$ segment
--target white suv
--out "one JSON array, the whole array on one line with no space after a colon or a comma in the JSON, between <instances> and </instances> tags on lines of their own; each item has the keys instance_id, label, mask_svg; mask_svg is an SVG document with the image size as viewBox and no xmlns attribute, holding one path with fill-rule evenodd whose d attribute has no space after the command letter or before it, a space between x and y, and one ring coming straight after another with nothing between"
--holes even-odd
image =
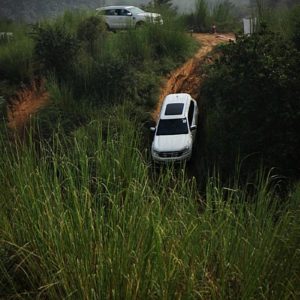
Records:
<instances>
[{"instance_id":1,"label":"white suv","mask_svg":"<svg viewBox=\"0 0 300 300\"><path fill-rule=\"evenodd\" d=\"M151 153L154 161L158 162L181 161L190 159L192 152L193 141L195 140L198 116L198 109L196 101L188 94L184 93L180 93L178 94L170 94L165 98L162 106L158 123L156 127L151 127L151 131L155 132L151 150Z\"/></svg>"},{"instance_id":2,"label":"white suv","mask_svg":"<svg viewBox=\"0 0 300 300\"><path fill-rule=\"evenodd\" d=\"M160 14L154 13L146 12L139 8L134 6L108 6L106 7L98 8L96 9L99 14L103 16L107 27L110 30L123 29L134 28L147 23L160 24L164 24Z\"/></svg>"}]
</instances>

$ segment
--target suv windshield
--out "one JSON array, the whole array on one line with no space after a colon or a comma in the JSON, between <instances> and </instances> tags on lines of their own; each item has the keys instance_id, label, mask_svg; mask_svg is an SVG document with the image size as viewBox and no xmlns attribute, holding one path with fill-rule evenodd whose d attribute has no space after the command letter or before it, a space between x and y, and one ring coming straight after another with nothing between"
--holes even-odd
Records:
<instances>
[{"instance_id":1,"label":"suv windshield","mask_svg":"<svg viewBox=\"0 0 300 300\"><path fill-rule=\"evenodd\" d=\"M144 13L146 12L141 9L137 7L133 7L129 9L131 13L132 12L133 14L137 14Z\"/></svg>"},{"instance_id":2,"label":"suv windshield","mask_svg":"<svg viewBox=\"0 0 300 300\"><path fill-rule=\"evenodd\" d=\"M173 135L186 134L188 133L188 129L186 117L182 119L161 119L158 126L157 133L155 134L160 135Z\"/></svg>"}]
</instances>

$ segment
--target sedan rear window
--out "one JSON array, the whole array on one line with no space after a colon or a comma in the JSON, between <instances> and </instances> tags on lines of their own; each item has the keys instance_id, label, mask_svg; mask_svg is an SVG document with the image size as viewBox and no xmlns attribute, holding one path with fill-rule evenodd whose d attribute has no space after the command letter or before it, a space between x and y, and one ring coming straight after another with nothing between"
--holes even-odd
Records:
<instances>
[{"instance_id":1,"label":"sedan rear window","mask_svg":"<svg viewBox=\"0 0 300 300\"><path fill-rule=\"evenodd\" d=\"M158 127L156 135L173 135L186 134L188 133L188 129L186 117L182 119L166 119L168 120L160 119Z\"/></svg>"}]
</instances>

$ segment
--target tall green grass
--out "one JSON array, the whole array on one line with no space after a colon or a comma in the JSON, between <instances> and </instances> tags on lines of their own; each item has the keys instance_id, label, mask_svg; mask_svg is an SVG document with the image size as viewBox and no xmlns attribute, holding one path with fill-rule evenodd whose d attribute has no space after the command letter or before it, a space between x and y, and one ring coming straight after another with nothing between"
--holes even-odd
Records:
<instances>
[{"instance_id":1,"label":"tall green grass","mask_svg":"<svg viewBox=\"0 0 300 300\"><path fill-rule=\"evenodd\" d=\"M71 137L55 135L52 141L37 147L30 141L22 147L11 147L6 143L0 145L3 150L0 162L1 171L0 220L1 237L0 242L0 296L6 298L51 298L91 299L106 298L114 299L189 298L211 299L236 298L246 299L253 298L295 298L299 290L299 223L299 188L285 200L277 198L268 182L269 178L262 175L254 182L251 196L237 185L226 188L215 178L208 179L206 194L200 197L194 180L187 178L184 172L169 166L155 176L151 176L151 170L147 161L139 150L139 132L120 107L111 119L108 126L96 120L73 132Z\"/></svg>"}]
</instances>

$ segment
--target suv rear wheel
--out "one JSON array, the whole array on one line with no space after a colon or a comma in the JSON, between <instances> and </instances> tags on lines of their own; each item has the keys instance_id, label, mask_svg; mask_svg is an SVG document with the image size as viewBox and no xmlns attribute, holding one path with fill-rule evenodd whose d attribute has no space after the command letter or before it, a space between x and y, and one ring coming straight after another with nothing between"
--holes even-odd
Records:
<instances>
[{"instance_id":1,"label":"suv rear wheel","mask_svg":"<svg viewBox=\"0 0 300 300\"><path fill-rule=\"evenodd\" d=\"M145 25L145 22L141 21L136 23L136 28L139 28Z\"/></svg>"}]
</instances>

